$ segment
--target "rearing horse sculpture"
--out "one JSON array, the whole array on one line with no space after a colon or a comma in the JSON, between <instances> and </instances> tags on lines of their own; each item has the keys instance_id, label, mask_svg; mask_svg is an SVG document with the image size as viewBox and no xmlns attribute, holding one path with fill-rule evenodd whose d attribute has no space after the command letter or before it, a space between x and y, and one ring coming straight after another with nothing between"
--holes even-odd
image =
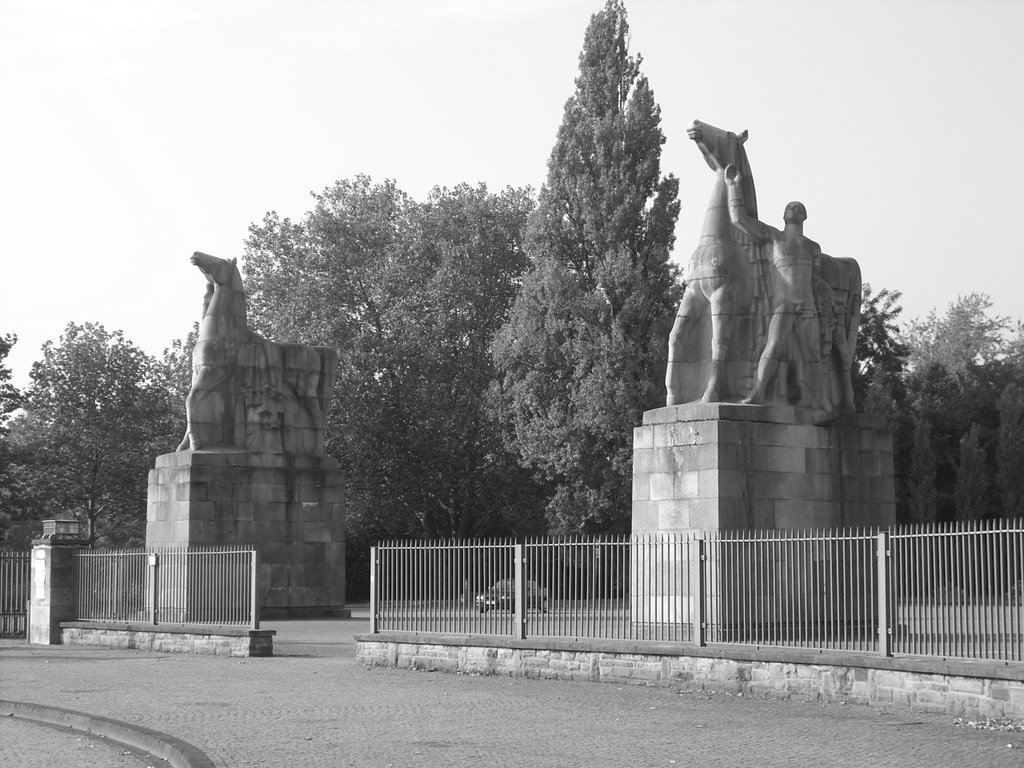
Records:
<instances>
[{"instance_id":1,"label":"rearing horse sculpture","mask_svg":"<svg viewBox=\"0 0 1024 768\"><path fill-rule=\"evenodd\" d=\"M333 348L269 342L247 328L245 292L236 262L197 252L190 259L208 279L198 340L193 353L193 380L186 402L187 431L177 450L231 450L322 457L324 453L323 429L325 415L332 397L338 358Z\"/></svg>"},{"instance_id":2,"label":"rearing horse sculpture","mask_svg":"<svg viewBox=\"0 0 1024 768\"><path fill-rule=\"evenodd\" d=\"M687 132L716 176L700 240L684 272L686 288L670 338L666 377L667 405L675 405L699 399L705 403L739 399L743 394L729 389L749 389L765 345L775 299L774 292L785 287L770 244L759 244L733 225L728 209L729 199L724 168L735 165L741 179L738 197L749 219L757 219L755 190L744 146L748 132L738 135L695 120ZM787 374L763 402L789 403L806 404L823 411L854 411L851 372L859 323L861 296L861 272L856 260L822 255L807 265L809 281L814 284L813 306L802 306L800 317L805 349L785 354L796 375L792 382ZM810 368L809 393L801 397L802 368ZM821 350L806 350L806 340L816 338ZM706 324L710 313L710 361L706 341ZM797 338L775 339L792 350ZM764 392L754 393L760 403Z\"/></svg>"},{"instance_id":3,"label":"rearing horse sculpture","mask_svg":"<svg viewBox=\"0 0 1024 768\"><path fill-rule=\"evenodd\" d=\"M748 135L746 131L738 135L696 120L687 131L716 175L699 243L684 272L685 290L669 340L668 365L666 373L667 405L675 405L695 399L692 384L688 380L687 367L702 362L686 358L686 349L694 333L709 312L711 316L711 364L706 386L700 399L705 402L723 401L729 396L726 366L732 337L738 318L749 313L757 288L760 261L756 246L731 224L724 170L730 163L740 170L744 185L743 198L750 215L757 218L756 197L748 159L743 145Z\"/></svg>"}]
</instances>

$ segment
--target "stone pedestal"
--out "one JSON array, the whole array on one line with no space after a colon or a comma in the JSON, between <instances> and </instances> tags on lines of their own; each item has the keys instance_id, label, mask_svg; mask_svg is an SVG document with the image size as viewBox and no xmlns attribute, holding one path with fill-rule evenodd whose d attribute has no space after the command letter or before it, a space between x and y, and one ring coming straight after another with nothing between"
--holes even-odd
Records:
<instances>
[{"instance_id":1,"label":"stone pedestal","mask_svg":"<svg viewBox=\"0 0 1024 768\"><path fill-rule=\"evenodd\" d=\"M787 406L696 403L647 411L634 436L632 532L656 535L749 529L810 529L889 525L895 518L894 477L891 433L877 416L851 415L836 419L832 414ZM852 549L825 537L775 548L760 544L756 532L697 553L695 541L658 566L669 578L654 579L641 563L634 574L634 610L641 607L669 622L699 615L694 579L681 579L675 574L701 567L708 576L703 599L714 603L719 636L741 641L753 629L791 621L795 606L817 605L813 623L800 628L809 635L827 624L835 629L859 586L833 584L829 577L843 560L862 559L852 572L870 574L874 566L874 548ZM843 626L843 632L864 633L865 627Z\"/></svg>"},{"instance_id":2,"label":"stone pedestal","mask_svg":"<svg viewBox=\"0 0 1024 768\"><path fill-rule=\"evenodd\" d=\"M333 459L235 451L183 451L159 456L149 478L146 545L150 549L164 546L251 545L259 549L261 610L262 618L330 616L349 615L345 607L345 558L344 495L342 475Z\"/></svg>"},{"instance_id":3,"label":"stone pedestal","mask_svg":"<svg viewBox=\"0 0 1024 768\"><path fill-rule=\"evenodd\" d=\"M686 531L696 529L792 529L886 525L895 522L895 503L892 437L881 418L860 414L835 418L833 414L787 406L696 403L650 410L644 414L643 425L634 430L632 530L636 533Z\"/></svg>"}]
</instances>

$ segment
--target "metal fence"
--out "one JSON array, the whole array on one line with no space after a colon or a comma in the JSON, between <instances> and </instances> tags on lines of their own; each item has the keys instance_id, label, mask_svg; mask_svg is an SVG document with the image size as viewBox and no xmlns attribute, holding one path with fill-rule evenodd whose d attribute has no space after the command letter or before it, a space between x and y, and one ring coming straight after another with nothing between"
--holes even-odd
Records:
<instances>
[{"instance_id":1,"label":"metal fence","mask_svg":"<svg viewBox=\"0 0 1024 768\"><path fill-rule=\"evenodd\" d=\"M892 630L892 652L905 654L1012 661L1024 661L1024 520L998 520L987 522L947 526L899 527L886 534L886 547L891 565L887 593L891 595L889 626Z\"/></svg>"},{"instance_id":2,"label":"metal fence","mask_svg":"<svg viewBox=\"0 0 1024 768\"><path fill-rule=\"evenodd\" d=\"M394 631L532 637L776 646L1013 661L1024 661L1024 526L1019 519L987 523L811 531L713 531L620 537L436 542L384 541L371 551L371 632Z\"/></svg>"},{"instance_id":3,"label":"metal fence","mask_svg":"<svg viewBox=\"0 0 1024 768\"><path fill-rule=\"evenodd\" d=\"M258 554L253 548L223 547L190 547L149 550L76 550L73 555L74 610L76 620L100 622L124 622L158 624L238 625L259 629Z\"/></svg>"},{"instance_id":4,"label":"metal fence","mask_svg":"<svg viewBox=\"0 0 1024 768\"><path fill-rule=\"evenodd\" d=\"M0 637L25 637L27 629L27 604L30 597L29 591L30 579L30 551L20 551L0 550Z\"/></svg>"}]
</instances>

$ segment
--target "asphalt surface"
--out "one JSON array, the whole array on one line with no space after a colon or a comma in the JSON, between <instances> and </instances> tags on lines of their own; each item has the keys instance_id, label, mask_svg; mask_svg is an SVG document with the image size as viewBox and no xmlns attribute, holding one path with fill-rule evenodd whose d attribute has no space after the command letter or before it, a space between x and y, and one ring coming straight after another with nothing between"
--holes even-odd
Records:
<instances>
[{"instance_id":1,"label":"asphalt surface","mask_svg":"<svg viewBox=\"0 0 1024 768\"><path fill-rule=\"evenodd\" d=\"M263 628L276 629L275 657L255 660L54 646L30 646L22 641L0 640L0 699L64 708L159 731L190 743L221 767L362 766L433 768L467 766L828 766L832 767L923 766L930 768L1024 768L1024 734L974 730L954 725L954 718L853 705L755 699L718 693L679 693L663 688L473 676L360 667L356 662L353 635L368 631L366 616L346 620L267 622ZM0 767L31 768L165 765L109 741L24 720L0 717Z\"/></svg>"}]
</instances>

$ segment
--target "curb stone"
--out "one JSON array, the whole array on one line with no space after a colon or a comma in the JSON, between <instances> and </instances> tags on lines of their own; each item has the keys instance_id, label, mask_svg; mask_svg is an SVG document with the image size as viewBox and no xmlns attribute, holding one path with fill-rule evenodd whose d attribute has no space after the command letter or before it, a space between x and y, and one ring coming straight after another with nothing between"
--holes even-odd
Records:
<instances>
[{"instance_id":1,"label":"curb stone","mask_svg":"<svg viewBox=\"0 0 1024 768\"><path fill-rule=\"evenodd\" d=\"M0 700L0 716L10 716L21 719L70 729L102 737L134 748L166 762L175 768L215 768L213 761L197 747L178 738L150 729L103 717L61 708L41 705L35 703Z\"/></svg>"}]
</instances>

